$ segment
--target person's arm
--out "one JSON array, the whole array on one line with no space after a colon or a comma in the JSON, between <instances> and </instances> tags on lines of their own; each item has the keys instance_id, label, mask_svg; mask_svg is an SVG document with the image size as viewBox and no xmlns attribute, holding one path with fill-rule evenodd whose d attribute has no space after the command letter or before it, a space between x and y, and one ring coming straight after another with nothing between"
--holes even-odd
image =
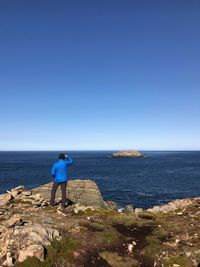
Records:
<instances>
[{"instance_id":1,"label":"person's arm","mask_svg":"<svg viewBox=\"0 0 200 267\"><path fill-rule=\"evenodd\" d=\"M66 161L68 166L69 166L73 163L73 159L71 157L67 156L66 157Z\"/></svg>"},{"instance_id":2,"label":"person's arm","mask_svg":"<svg viewBox=\"0 0 200 267\"><path fill-rule=\"evenodd\" d=\"M56 172L56 168L55 164L54 164L51 169L51 173L53 177L54 179L55 177Z\"/></svg>"}]
</instances>

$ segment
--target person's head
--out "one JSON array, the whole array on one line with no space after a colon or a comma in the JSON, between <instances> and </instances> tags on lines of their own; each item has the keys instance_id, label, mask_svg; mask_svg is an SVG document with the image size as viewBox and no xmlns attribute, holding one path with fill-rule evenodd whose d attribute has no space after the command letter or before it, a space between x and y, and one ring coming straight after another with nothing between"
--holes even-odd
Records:
<instances>
[{"instance_id":1,"label":"person's head","mask_svg":"<svg viewBox=\"0 0 200 267\"><path fill-rule=\"evenodd\" d=\"M63 159L62 160L66 159L66 157L64 153L60 153L59 155L59 159Z\"/></svg>"}]
</instances>

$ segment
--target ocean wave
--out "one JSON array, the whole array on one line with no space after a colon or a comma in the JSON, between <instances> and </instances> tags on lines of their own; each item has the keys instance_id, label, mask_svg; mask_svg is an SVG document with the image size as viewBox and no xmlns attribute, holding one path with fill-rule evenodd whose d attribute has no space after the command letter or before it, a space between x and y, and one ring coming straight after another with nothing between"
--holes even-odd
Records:
<instances>
[{"instance_id":1,"label":"ocean wave","mask_svg":"<svg viewBox=\"0 0 200 267\"><path fill-rule=\"evenodd\" d=\"M136 195L143 196L150 197L154 196L154 194L142 192L136 192Z\"/></svg>"}]
</instances>

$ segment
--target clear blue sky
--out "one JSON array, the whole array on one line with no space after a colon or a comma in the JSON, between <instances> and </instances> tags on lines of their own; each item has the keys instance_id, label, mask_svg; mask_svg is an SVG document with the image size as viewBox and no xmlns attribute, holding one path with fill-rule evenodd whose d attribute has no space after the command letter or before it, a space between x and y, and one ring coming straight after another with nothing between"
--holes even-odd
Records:
<instances>
[{"instance_id":1,"label":"clear blue sky","mask_svg":"<svg viewBox=\"0 0 200 267\"><path fill-rule=\"evenodd\" d=\"M0 0L0 87L1 93L0 116L0 150L48 150L121 149L126 148L147 149L200 149L200 2L185 0L140 1L132 0L72 0L22 0Z\"/></svg>"}]
</instances>

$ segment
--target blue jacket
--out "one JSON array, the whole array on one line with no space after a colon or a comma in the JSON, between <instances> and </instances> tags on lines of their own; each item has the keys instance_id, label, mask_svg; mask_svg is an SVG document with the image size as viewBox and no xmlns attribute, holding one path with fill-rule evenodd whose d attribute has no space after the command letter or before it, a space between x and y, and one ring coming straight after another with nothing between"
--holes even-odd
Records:
<instances>
[{"instance_id":1,"label":"blue jacket","mask_svg":"<svg viewBox=\"0 0 200 267\"><path fill-rule=\"evenodd\" d=\"M68 157L68 158L64 159L66 160L61 159L59 160L52 166L51 173L52 174L54 178L54 182L64 182L68 180L68 167L72 164L73 160L72 159Z\"/></svg>"}]
</instances>

